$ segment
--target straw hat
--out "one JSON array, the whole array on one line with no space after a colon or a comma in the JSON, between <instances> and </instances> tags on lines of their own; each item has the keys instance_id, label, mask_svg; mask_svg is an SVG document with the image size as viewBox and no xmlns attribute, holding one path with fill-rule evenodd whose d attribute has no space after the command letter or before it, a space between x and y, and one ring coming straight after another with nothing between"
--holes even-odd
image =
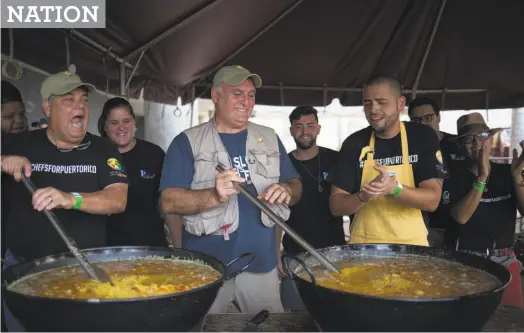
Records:
<instances>
[{"instance_id":1,"label":"straw hat","mask_svg":"<svg viewBox=\"0 0 524 333\"><path fill-rule=\"evenodd\" d=\"M503 129L501 128L496 128L490 129L487 125L484 119L480 113L476 112L461 116L457 121L457 137L453 138L453 140L457 140L466 136L475 135L484 132L490 132L490 135L493 135Z\"/></svg>"}]
</instances>

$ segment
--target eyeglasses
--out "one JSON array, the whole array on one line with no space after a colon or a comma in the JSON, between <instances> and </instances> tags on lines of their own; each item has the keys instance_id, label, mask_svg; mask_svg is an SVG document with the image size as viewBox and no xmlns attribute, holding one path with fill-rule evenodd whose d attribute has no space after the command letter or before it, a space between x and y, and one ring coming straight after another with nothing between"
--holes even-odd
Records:
<instances>
[{"instance_id":1,"label":"eyeglasses","mask_svg":"<svg viewBox=\"0 0 524 333\"><path fill-rule=\"evenodd\" d=\"M461 138L460 141L461 143L466 144L470 144L476 139L477 139L481 142L483 142L487 140L490 136L490 132L482 132L475 135L469 135Z\"/></svg>"},{"instance_id":2,"label":"eyeglasses","mask_svg":"<svg viewBox=\"0 0 524 333\"><path fill-rule=\"evenodd\" d=\"M416 123L426 123L431 121L433 117L433 116L437 115L434 113L433 114L427 115L425 115L421 117L412 117L410 120L411 122Z\"/></svg>"},{"instance_id":3,"label":"eyeglasses","mask_svg":"<svg viewBox=\"0 0 524 333\"><path fill-rule=\"evenodd\" d=\"M77 146L75 146L71 148L61 148L57 146L57 149L61 152L70 152L76 149L80 151L87 149L90 146L91 142L89 141L86 142L81 144Z\"/></svg>"}]
</instances>

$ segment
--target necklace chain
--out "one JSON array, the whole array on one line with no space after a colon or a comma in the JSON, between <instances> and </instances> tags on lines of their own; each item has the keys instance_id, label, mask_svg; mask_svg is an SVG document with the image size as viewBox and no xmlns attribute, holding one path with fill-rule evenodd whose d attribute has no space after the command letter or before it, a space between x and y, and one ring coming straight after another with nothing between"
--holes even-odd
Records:
<instances>
[{"instance_id":1,"label":"necklace chain","mask_svg":"<svg viewBox=\"0 0 524 333\"><path fill-rule=\"evenodd\" d=\"M314 176L305 165L303 160L299 160L301 165L307 173L310 176L317 181L318 185L318 191L319 193L323 192L323 188L321 184L322 179L321 179L320 175L321 171L320 164L320 148L316 157L318 164L318 173L317 177Z\"/></svg>"}]
</instances>

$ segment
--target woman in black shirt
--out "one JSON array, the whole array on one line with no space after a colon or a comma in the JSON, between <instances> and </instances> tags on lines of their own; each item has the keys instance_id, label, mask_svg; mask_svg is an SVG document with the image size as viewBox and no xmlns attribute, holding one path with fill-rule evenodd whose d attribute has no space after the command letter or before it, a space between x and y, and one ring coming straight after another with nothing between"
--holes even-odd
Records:
<instances>
[{"instance_id":1,"label":"woman in black shirt","mask_svg":"<svg viewBox=\"0 0 524 333\"><path fill-rule=\"evenodd\" d=\"M98 122L98 127L100 134L115 143L122 156L130 184L126 210L120 214L112 215L108 223L108 246L123 246L127 245L134 246L144 245L153 246L168 246L164 230L164 222L158 209L159 183L165 153L160 147L154 144L134 137L135 129L135 115L131 104L124 98L117 97L109 100L104 104L103 110Z\"/></svg>"}]
</instances>

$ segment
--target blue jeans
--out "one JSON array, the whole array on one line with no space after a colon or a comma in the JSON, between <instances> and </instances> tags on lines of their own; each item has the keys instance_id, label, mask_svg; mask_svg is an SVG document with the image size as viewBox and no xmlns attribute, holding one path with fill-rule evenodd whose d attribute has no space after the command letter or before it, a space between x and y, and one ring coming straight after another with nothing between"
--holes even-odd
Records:
<instances>
[{"instance_id":1,"label":"blue jeans","mask_svg":"<svg viewBox=\"0 0 524 333\"><path fill-rule=\"evenodd\" d=\"M6 327L9 332L24 332L26 331L22 324L18 320L9 310L4 301L2 301L2 304L4 312L4 318ZM24 260L14 254L8 249L7 249L5 254L4 259L6 263L2 265L2 270L6 268L9 265L14 265Z\"/></svg>"}]
</instances>

